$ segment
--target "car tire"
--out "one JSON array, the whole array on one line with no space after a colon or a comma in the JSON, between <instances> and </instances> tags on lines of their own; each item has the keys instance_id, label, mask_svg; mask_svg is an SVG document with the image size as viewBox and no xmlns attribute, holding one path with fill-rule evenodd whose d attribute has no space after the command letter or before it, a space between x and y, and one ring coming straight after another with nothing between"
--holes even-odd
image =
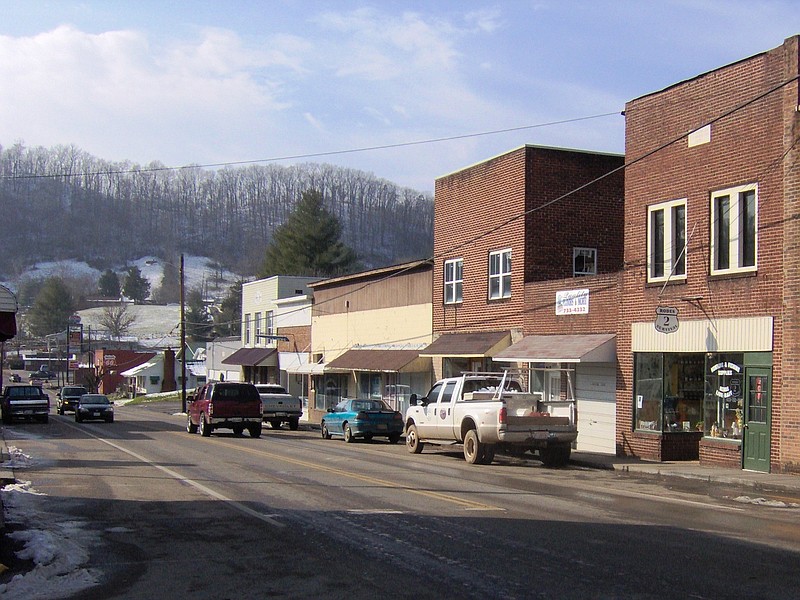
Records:
<instances>
[{"instance_id":1,"label":"car tire","mask_svg":"<svg viewBox=\"0 0 800 600\"><path fill-rule=\"evenodd\" d=\"M108 423L112 423L114 422L114 418L113 416L106 419L107 424Z\"/></svg>"},{"instance_id":2,"label":"car tire","mask_svg":"<svg viewBox=\"0 0 800 600\"><path fill-rule=\"evenodd\" d=\"M373 434L369 433L365 433L363 437L365 441L372 441L373 437Z\"/></svg>"},{"instance_id":3,"label":"car tire","mask_svg":"<svg viewBox=\"0 0 800 600\"><path fill-rule=\"evenodd\" d=\"M495 455L495 444L483 444L483 453L480 464L488 465L492 463L494 459Z\"/></svg>"},{"instance_id":4,"label":"car tire","mask_svg":"<svg viewBox=\"0 0 800 600\"><path fill-rule=\"evenodd\" d=\"M466 462L470 464L481 464L484 457L484 450L483 445L479 440L477 432L475 429L470 429L464 437L463 444L463 451Z\"/></svg>"},{"instance_id":5,"label":"car tire","mask_svg":"<svg viewBox=\"0 0 800 600\"><path fill-rule=\"evenodd\" d=\"M254 425L249 426L248 430L251 438L259 438L262 433L262 425L263 424L259 423Z\"/></svg>"},{"instance_id":6,"label":"car tire","mask_svg":"<svg viewBox=\"0 0 800 600\"><path fill-rule=\"evenodd\" d=\"M57 409L57 413L60 415L64 415L65 411L64 412L63 406L58 406Z\"/></svg>"},{"instance_id":7,"label":"car tire","mask_svg":"<svg viewBox=\"0 0 800 600\"><path fill-rule=\"evenodd\" d=\"M351 443L355 441L350 425L347 423L345 423L343 429L344 441L347 443Z\"/></svg>"},{"instance_id":8,"label":"car tire","mask_svg":"<svg viewBox=\"0 0 800 600\"><path fill-rule=\"evenodd\" d=\"M235 437L240 437L243 435L244 427L242 426L235 426L237 427L233 427L233 433Z\"/></svg>"},{"instance_id":9,"label":"car tire","mask_svg":"<svg viewBox=\"0 0 800 600\"><path fill-rule=\"evenodd\" d=\"M279 420L271 420L270 422L271 428L277 430L281 429L281 421Z\"/></svg>"},{"instance_id":10,"label":"car tire","mask_svg":"<svg viewBox=\"0 0 800 600\"><path fill-rule=\"evenodd\" d=\"M321 432L322 438L328 440L332 437L328 429L327 425L323 420L321 423Z\"/></svg>"},{"instance_id":11,"label":"car tire","mask_svg":"<svg viewBox=\"0 0 800 600\"><path fill-rule=\"evenodd\" d=\"M76 410L75 417L75 422L78 423L82 422L82 420L77 411Z\"/></svg>"},{"instance_id":12,"label":"car tire","mask_svg":"<svg viewBox=\"0 0 800 600\"><path fill-rule=\"evenodd\" d=\"M187 415L187 424L186 429L187 433L192 434L196 434L198 430L198 425L194 424L191 419L191 415Z\"/></svg>"},{"instance_id":13,"label":"car tire","mask_svg":"<svg viewBox=\"0 0 800 600\"><path fill-rule=\"evenodd\" d=\"M424 444L420 441L416 426L413 423L408 426L406 432L406 445L409 452L413 454L418 454L422 452Z\"/></svg>"},{"instance_id":14,"label":"car tire","mask_svg":"<svg viewBox=\"0 0 800 600\"><path fill-rule=\"evenodd\" d=\"M389 434L388 439L391 444L395 444L399 442L401 435L398 433L391 433L393 434Z\"/></svg>"},{"instance_id":15,"label":"car tire","mask_svg":"<svg viewBox=\"0 0 800 600\"><path fill-rule=\"evenodd\" d=\"M199 425L200 431L201 436L205 437L209 437L211 434L211 425L207 422L204 414L200 414L200 421Z\"/></svg>"},{"instance_id":16,"label":"car tire","mask_svg":"<svg viewBox=\"0 0 800 600\"><path fill-rule=\"evenodd\" d=\"M295 431L298 430L299 426L299 418L294 418L296 419L290 419L289 422L289 427L291 431Z\"/></svg>"}]
</instances>

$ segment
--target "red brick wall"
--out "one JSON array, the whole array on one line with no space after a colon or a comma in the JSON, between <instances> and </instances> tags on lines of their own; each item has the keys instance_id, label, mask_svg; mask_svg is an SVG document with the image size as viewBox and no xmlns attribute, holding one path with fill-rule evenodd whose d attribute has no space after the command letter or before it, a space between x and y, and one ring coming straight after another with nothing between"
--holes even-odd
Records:
<instances>
[{"instance_id":1,"label":"red brick wall","mask_svg":"<svg viewBox=\"0 0 800 600\"><path fill-rule=\"evenodd\" d=\"M526 281L564 280L559 289L577 289L585 286L588 278L573 278L572 251L575 246L597 248L600 273L616 272L621 266L623 245L623 188L621 171L579 193L564 197L548 207L538 210L543 205L622 165L623 157L585 152L526 146L436 180L434 232L433 331L521 329L531 316L526 313L536 307L526 301ZM504 300L488 300L488 258L490 251L512 248L512 297ZM464 301L458 305L443 305L443 261L461 257L464 262Z\"/></svg>"},{"instance_id":2,"label":"red brick wall","mask_svg":"<svg viewBox=\"0 0 800 600\"><path fill-rule=\"evenodd\" d=\"M797 184L796 164L783 157L792 140L797 140L797 87L796 82L751 104L712 124L711 143L689 148L685 137L639 161L651 151L764 93L798 72L797 38L790 39L786 45L629 102L626 107L625 246L621 296L621 316L617 342L620 365L618 386L617 431L618 447L644 453L648 446L632 435L632 376L631 323L651 320L659 303L679 307L681 319L731 318L749 316L774 316L772 423L772 468L780 471L800 462L800 441L797 437L800 415L796 391L789 399L783 372L790 373L795 391L800 380L800 361L796 355L784 362L784 348L799 344L800 322L795 314L783 313L784 303L796 305L799 285L787 285L791 279L800 280L800 254L785 252L793 245L797 250L800 237ZM709 277L710 191L747 183L758 183L758 272L745 277ZM646 218L648 205L681 198L687 198L687 281L666 286L662 296L662 285L646 284ZM699 302L681 301L681 297L703 297ZM788 183L793 195L785 197Z\"/></svg>"},{"instance_id":3,"label":"red brick wall","mask_svg":"<svg viewBox=\"0 0 800 600\"><path fill-rule=\"evenodd\" d=\"M522 327L524 300L524 221L521 217L525 206L525 168L526 148L521 148L436 180L435 188L434 233L433 312L433 332L452 330L498 330ZM488 301L488 257L490 252L512 247L512 297L504 300ZM443 305L443 270L444 260L463 257L464 267L463 303L456 305ZM512 221L495 230L500 224Z\"/></svg>"}]
</instances>

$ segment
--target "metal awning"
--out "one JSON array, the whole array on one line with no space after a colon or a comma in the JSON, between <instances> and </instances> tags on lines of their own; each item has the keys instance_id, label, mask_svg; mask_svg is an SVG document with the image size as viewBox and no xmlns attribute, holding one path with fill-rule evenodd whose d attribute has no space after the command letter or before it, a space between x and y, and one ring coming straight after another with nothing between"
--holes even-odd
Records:
<instances>
[{"instance_id":1,"label":"metal awning","mask_svg":"<svg viewBox=\"0 0 800 600\"><path fill-rule=\"evenodd\" d=\"M350 349L327 364L326 370L366 371L371 372L400 372L423 371L429 368L429 361L421 361L423 365L418 364L420 350L395 349Z\"/></svg>"},{"instance_id":2,"label":"metal awning","mask_svg":"<svg viewBox=\"0 0 800 600\"><path fill-rule=\"evenodd\" d=\"M326 365L323 363L306 363L286 368L286 372L290 374L309 375L322 375Z\"/></svg>"},{"instance_id":3,"label":"metal awning","mask_svg":"<svg viewBox=\"0 0 800 600\"><path fill-rule=\"evenodd\" d=\"M121 376L126 377L135 377L141 375L145 372L150 370L158 365L163 362L163 358L161 361L157 360L140 364L130 369L124 371L120 373Z\"/></svg>"},{"instance_id":4,"label":"metal awning","mask_svg":"<svg viewBox=\"0 0 800 600\"><path fill-rule=\"evenodd\" d=\"M501 350L509 346L511 340L510 331L496 331L492 332L450 333L443 334L424 349L418 352L420 357L438 357L442 356L471 358L476 357L493 357Z\"/></svg>"},{"instance_id":5,"label":"metal awning","mask_svg":"<svg viewBox=\"0 0 800 600\"><path fill-rule=\"evenodd\" d=\"M277 366L278 353L276 348L240 348L228 357L222 360L221 363L230 365L251 366Z\"/></svg>"},{"instance_id":6,"label":"metal awning","mask_svg":"<svg viewBox=\"0 0 800 600\"><path fill-rule=\"evenodd\" d=\"M503 362L538 363L616 363L616 334L579 334L577 335L535 335L526 337L495 355L492 360Z\"/></svg>"}]
</instances>

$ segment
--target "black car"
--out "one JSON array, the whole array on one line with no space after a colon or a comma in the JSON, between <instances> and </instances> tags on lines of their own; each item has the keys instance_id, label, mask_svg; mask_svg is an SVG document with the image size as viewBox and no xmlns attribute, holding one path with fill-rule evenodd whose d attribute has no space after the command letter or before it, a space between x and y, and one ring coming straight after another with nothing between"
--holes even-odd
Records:
<instances>
[{"instance_id":1,"label":"black car","mask_svg":"<svg viewBox=\"0 0 800 600\"><path fill-rule=\"evenodd\" d=\"M79 399L75 409L75 421L80 423L89 420L103 420L109 423L113 422L114 418L114 408L108 397L102 394L84 394Z\"/></svg>"},{"instance_id":2,"label":"black car","mask_svg":"<svg viewBox=\"0 0 800 600\"><path fill-rule=\"evenodd\" d=\"M90 392L83 386L64 386L57 394L56 406L58 414L63 415L67 410L74 411L80 397Z\"/></svg>"}]
</instances>

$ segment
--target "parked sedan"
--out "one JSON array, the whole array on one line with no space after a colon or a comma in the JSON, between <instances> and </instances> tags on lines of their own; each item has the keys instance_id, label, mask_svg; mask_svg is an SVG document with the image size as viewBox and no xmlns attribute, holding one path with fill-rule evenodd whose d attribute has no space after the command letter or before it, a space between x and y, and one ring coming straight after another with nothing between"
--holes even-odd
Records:
<instances>
[{"instance_id":1,"label":"parked sedan","mask_svg":"<svg viewBox=\"0 0 800 600\"><path fill-rule=\"evenodd\" d=\"M398 443L404 428L402 415L389 407L383 400L346 399L342 401L334 408L330 409L321 422L322 438L329 439L334 435L343 437L345 441L349 443L360 437L366 440L370 440L375 436L386 436L391 443Z\"/></svg>"},{"instance_id":2,"label":"parked sedan","mask_svg":"<svg viewBox=\"0 0 800 600\"><path fill-rule=\"evenodd\" d=\"M82 422L88 420L103 420L109 423L113 422L114 418L114 410L112 405L107 396L100 394L84 394L79 399L75 407L75 422Z\"/></svg>"}]
</instances>

